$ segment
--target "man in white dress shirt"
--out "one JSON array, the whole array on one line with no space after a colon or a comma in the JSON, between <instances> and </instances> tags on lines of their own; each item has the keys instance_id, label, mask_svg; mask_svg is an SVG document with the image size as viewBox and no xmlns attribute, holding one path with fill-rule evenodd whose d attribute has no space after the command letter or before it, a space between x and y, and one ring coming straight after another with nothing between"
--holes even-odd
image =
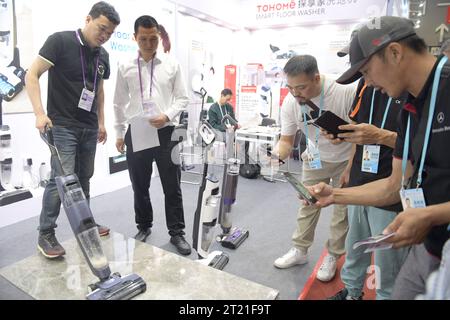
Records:
<instances>
[{"instance_id":1,"label":"man in white dress shirt","mask_svg":"<svg viewBox=\"0 0 450 320\"><path fill-rule=\"evenodd\" d=\"M174 163L171 158L172 150L178 142L170 140L174 129L173 121L181 111L185 110L188 103L188 98L179 63L170 56L157 51L160 40L159 25L153 17L145 15L138 18L135 22L134 31L134 37L139 47L139 51L134 58L119 65L114 100L116 139L116 147L119 152L124 153L126 148L126 156L128 164L129 174L134 193L135 220L139 231L134 238L144 242L151 233L153 221L153 211L150 199L149 189L152 172L152 162L156 161L165 198L165 206L166 222L171 242L182 255L190 255L191 248L184 238L184 231L185 225L181 190L180 185L181 173L179 164Z\"/></svg>"}]
</instances>

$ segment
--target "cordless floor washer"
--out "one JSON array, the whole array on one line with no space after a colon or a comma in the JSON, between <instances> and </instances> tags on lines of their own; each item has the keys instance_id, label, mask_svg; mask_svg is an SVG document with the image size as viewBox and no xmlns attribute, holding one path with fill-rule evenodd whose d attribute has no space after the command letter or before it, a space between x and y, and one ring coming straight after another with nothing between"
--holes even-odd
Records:
<instances>
[{"instance_id":1,"label":"cordless floor washer","mask_svg":"<svg viewBox=\"0 0 450 320\"><path fill-rule=\"evenodd\" d=\"M198 128L198 135L202 148L202 152L203 172L198 196L197 207L194 215L193 234L193 247L197 252L200 263L205 264L214 268L222 270L229 261L229 257L221 251L214 251L210 253L209 249L215 237L215 231L218 217L217 208L221 196L220 193L219 179L212 174L208 173L209 166L208 157L208 150L212 147L216 137L214 130L208 122L204 119L200 119L200 124ZM202 99L201 118L203 113L204 102L206 95L206 90L202 89L201 91Z\"/></svg>"},{"instance_id":2,"label":"cordless floor washer","mask_svg":"<svg viewBox=\"0 0 450 320\"><path fill-rule=\"evenodd\" d=\"M96 223L78 178L75 174L65 174L61 162L58 151L54 143L52 132L51 128L47 128L41 135L42 138L50 148L52 161L55 168L55 180L58 192L60 198L77 241L84 256L93 274L99 278L99 282L89 285L92 292L85 297L89 300L126 300L146 291L146 284L140 276L133 274L121 277L119 273L111 273L108 261L103 251Z\"/></svg>"},{"instance_id":3,"label":"cordless floor washer","mask_svg":"<svg viewBox=\"0 0 450 320\"><path fill-rule=\"evenodd\" d=\"M224 165L224 168L222 184L222 198L220 202L219 217L219 223L221 226L223 233L222 235L218 237L218 241L225 247L235 249L241 245L249 235L249 231L245 229L237 227L232 227L231 209L236 200L237 187L240 167L240 161L237 157L236 152L236 148L234 144L235 140L235 132L234 128L238 125L237 121L228 114L222 118L222 123L227 127L226 134L226 161Z\"/></svg>"},{"instance_id":4,"label":"cordless floor washer","mask_svg":"<svg viewBox=\"0 0 450 320\"><path fill-rule=\"evenodd\" d=\"M218 215L217 211L217 207L221 197L220 192L219 180L214 175L208 173L209 164L208 163L208 149L212 146L215 139L215 134L211 126L206 121L200 126L199 133L203 142L203 173L198 197L197 206L194 217L193 238L193 246L201 260L199 261L217 269L222 270L228 262L229 258L226 254L220 251L214 251L209 253L210 246L215 238L215 229L217 222Z\"/></svg>"}]
</instances>

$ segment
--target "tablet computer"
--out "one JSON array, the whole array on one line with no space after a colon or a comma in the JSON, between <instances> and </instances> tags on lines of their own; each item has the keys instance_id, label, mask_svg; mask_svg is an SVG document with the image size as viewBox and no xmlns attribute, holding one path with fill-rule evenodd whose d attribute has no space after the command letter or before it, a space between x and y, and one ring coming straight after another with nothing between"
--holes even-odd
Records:
<instances>
[{"instance_id":1,"label":"tablet computer","mask_svg":"<svg viewBox=\"0 0 450 320\"><path fill-rule=\"evenodd\" d=\"M351 130L341 130L337 128L341 125L348 125L349 123L330 111L324 111L312 124L321 128L332 134L336 137L339 133L351 132Z\"/></svg>"}]
</instances>

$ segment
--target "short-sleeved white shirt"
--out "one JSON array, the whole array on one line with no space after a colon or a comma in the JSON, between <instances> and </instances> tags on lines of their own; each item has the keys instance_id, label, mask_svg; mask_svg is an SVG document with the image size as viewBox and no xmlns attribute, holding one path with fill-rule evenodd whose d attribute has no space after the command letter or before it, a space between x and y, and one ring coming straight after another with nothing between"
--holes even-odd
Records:
<instances>
[{"instance_id":1,"label":"short-sleeved white shirt","mask_svg":"<svg viewBox=\"0 0 450 320\"><path fill-rule=\"evenodd\" d=\"M327 110L331 111L345 120L350 122L348 115L355 97L357 84L343 85L337 83L329 76L325 76L324 95L324 103L323 110ZM286 97L282 105L281 116L281 135L290 136L295 135L298 129L304 131L305 129L300 105L290 92ZM348 160L351 149L351 144L345 142L338 145L334 145L325 138L319 134L319 148L322 161L335 163ZM308 124L308 138L315 144L316 131L316 127ZM320 107L320 95L310 100Z\"/></svg>"}]
</instances>

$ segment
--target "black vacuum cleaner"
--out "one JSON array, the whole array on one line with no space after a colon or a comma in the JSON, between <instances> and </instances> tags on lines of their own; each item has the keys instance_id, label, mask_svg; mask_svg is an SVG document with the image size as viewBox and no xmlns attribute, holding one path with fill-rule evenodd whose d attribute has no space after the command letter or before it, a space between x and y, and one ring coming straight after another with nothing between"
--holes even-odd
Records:
<instances>
[{"instance_id":1,"label":"black vacuum cleaner","mask_svg":"<svg viewBox=\"0 0 450 320\"><path fill-rule=\"evenodd\" d=\"M119 273L115 273L111 274L108 261L103 251L99 234L94 218L78 178L75 174L65 174L61 162L58 151L54 143L51 128L47 128L41 135L42 138L50 148L51 154L52 162L55 167L55 180L60 198L77 241L90 268L94 275L100 278L98 282L89 286L92 292L85 297L89 300L126 300L146 291L146 284L140 276L133 274L121 277Z\"/></svg>"}]
</instances>

